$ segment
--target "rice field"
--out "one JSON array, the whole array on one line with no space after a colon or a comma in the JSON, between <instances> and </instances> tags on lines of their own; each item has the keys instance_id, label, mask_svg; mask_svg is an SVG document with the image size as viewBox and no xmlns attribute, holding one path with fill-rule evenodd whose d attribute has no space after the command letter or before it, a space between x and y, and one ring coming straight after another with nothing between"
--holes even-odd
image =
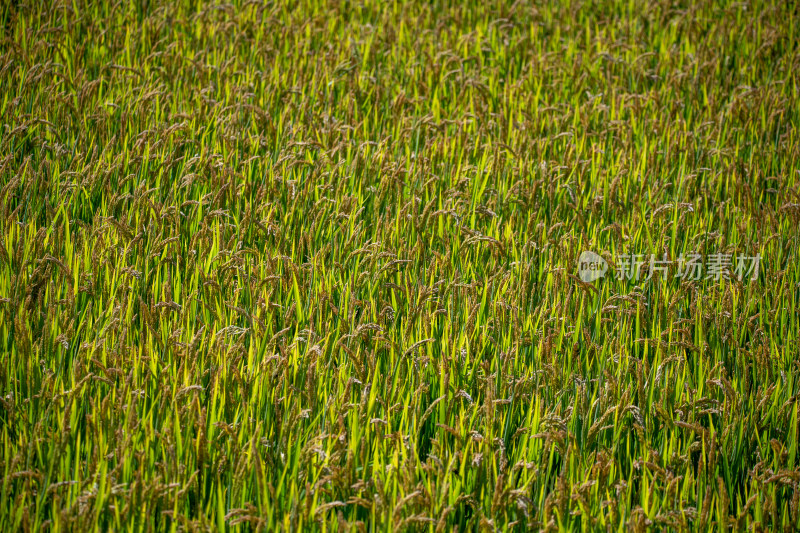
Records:
<instances>
[{"instance_id":1,"label":"rice field","mask_svg":"<svg viewBox=\"0 0 800 533\"><path fill-rule=\"evenodd\" d=\"M91 2L26 0L0 5L0 529L4 531L548 531L797 531L800 526L798 402L800 392L800 11L790 2L597 1L582 3L291 1L212 3L192 1Z\"/></svg>"}]
</instances>

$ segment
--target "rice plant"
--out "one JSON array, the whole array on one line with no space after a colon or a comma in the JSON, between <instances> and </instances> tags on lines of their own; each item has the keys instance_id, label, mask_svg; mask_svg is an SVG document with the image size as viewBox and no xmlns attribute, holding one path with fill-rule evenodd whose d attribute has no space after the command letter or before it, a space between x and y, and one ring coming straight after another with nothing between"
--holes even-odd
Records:
<instances>
[{"instance_id":1,"label":"rice plant","mask_svg":"<svg viewBox=\"0 0 800 533\"><path fill-rule=\"evenodd\" d=\"M112 2L26 0L0 6L0 530L9 531L796 531L800 526L800 467L797 456L800 385L800 11L790 2L685 2L677 0L600 0L584 3L293 1L211 3L191 0ZM583 252L590 252L597 276L585 277Z\"/></svg>"}]
</instances>

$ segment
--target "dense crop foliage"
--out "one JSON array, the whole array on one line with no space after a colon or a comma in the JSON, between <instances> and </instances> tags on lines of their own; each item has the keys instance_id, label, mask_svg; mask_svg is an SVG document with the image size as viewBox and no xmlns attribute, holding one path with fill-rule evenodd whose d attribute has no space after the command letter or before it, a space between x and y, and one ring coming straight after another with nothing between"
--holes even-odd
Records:
<instances>
[{"instance_id":1,"label":"dense crop foliage","mask_svg":"<svg viewBox=\"0 0 800 533\"><path fill-rule=\"evenodd\" d=\"M0 528L7 530L401 530L405 531L686 529L795 530L800 524L797 398L800 393L800 132L800 17L791 2L718 3L614 1L559 5L354 2L218 5L183 2L29 2L0 6ZM732 255L730 276L678 277L684 256ZM610 264L607 276L588 284L578 277L578 256L589 249ZM643 262L640 278L614 275L629 254L656 255L660 266ZM737 257L760 256L756 278L734 276Z\"/></svg>"}]
</instances>

